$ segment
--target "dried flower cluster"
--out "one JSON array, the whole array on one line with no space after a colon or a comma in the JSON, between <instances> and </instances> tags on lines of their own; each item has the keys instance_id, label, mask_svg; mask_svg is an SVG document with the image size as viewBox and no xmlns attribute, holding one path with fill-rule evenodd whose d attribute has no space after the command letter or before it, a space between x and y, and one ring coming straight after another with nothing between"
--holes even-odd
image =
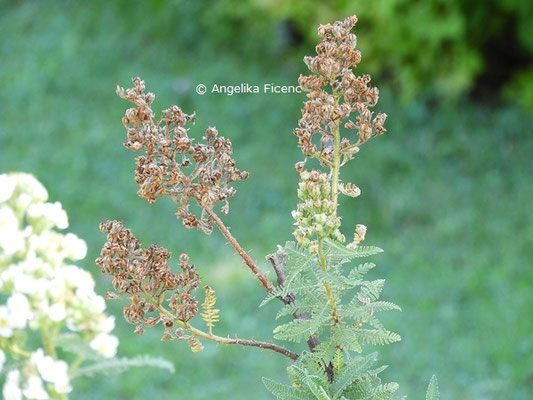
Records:
<instances>
[{"instance_id":1,"label":"dried flower cluster","mask_svg":"<svg viewBox=\"0 0 533 400\"><path fill-rule=\"evenodd\" d=\"M107 235L107 241L101 251L101 255L96 261L104 274L111 275L116 293L108 292L106 297L110 299L118 298L124 295L129 295L130 305L124 308L124 316L127 322L136 325L135 333L143 334L145 329L156 325L161 322L165 328L160 340L179 340L186 341L193 352L204 350L200 338L221 343L255 347L272 350L295 360L298 355L276 344L252 340L220 337L213 334L213 327L219 320L219 310L214 308L216 301L215 291L208 286L205 287L205 299L202 305L201 315L208 329L208 333L194 327L189 322L198 312L198 304L192 293L199 286L199 279L194 266L189 264L189 256L183 252L180 257L181 273L172 272L168 264L171 255L169 251L156 245L143 249L140 242L135 238L129 229L125 229L121 221L105 221L100 224L100 230Z\"/></svg>"},{"instance_id":2,"label":"dried flower cluster","mask_svg":"<svg viewBox=\"0 0 533 400\"><path fill-rule=\"evenodd\" d=\"M297 210L292 213L296 221L294 234L300 246L308 248L311 253L316 253L318 249L318 244L317 240L313 240L314 235L318 235L329 238L336 241L344 242L345 238L339 230L341 224L341 220L336 214L336 206L332 201L330 197L331 189L327 174L316 171L302 171L300 177L300 181L298 189L298 197L301 201L297 206Z\"/></svg>"},{"instance_id":3,"label":"dried flower cluster","mask_svg":"<svg viewBox=\"0 0 533 400\"><path fill-rule=\"evenodd\" d=\"M174 105L163 111L163 117L155 123L151 105L155 98L153 93L145 93L145 82L139 78L133 78L134 87L129 89L117 87L117 95L137 105L127 110L122 120L128 134L124 145L134 151L143 151L147 154L136 158L135 180L140 186L138 194L152 203L159 197L170 196L179 206L176 216L183 219L183 224L189 228L198 228L209 234L212 230L212 221L205 209L212 210L214 203L223 201L222 213L227 214L229 210L228 199L237 192L230 184L236 181L246 179L249 174L236 168L234 160L231 158L232 148L230 140L218 135L218 131L213 127L208 127L203 138L205 143L193 144L193 140L188 135L187 123L195 121L195 115L185 114L180 107ZM200 219L190 211L189 204L191 198L196 200L203 209Z\"/></svg>"},{"instance_id":4,"label":"dried flower cluster","mask_svg":"<svg viewBox=\"0 0 533 400\"><path fill-rule=\"evenodd\" d=\"M333 24L321 25L317 31L322 40L316 47L317 56L303 58L313 75L300 75L299 83L309 99L304 105L302 116L294 133L299 139L299 144L305 156L318 158L326 164L333 161L335 148L349 158L358 151L358 146L375 136L386 132L383 126L387 114L378 113L374 118L369 108L378 104L378 89L369 87L370 75L355 76L351 68L356 67L361 59L361 53L355 49L356 36L350 32L357 22L357 16L352 16L342 21L338 21ZM339 147L335 143L334 130L338 128L342 120L349 118L352 112L359 113L355 120L349 120L344 124L345 128L355 130L359 136L353 146L348 138L343 138ZM320 133L320 146L318 149L313 136ZM331 93L323 88L327 85L331 86ZM339 102L342 97L344 102Z\"/></svg>"},{"instance_id":5,"label":"dried flower cluster","mask_svg":"<svg viewBox=\"0 0 533 400\"><path fill-rule=\"evenodd\" d=\"M386 132L383 126L387 114L379 113L374 117L370 109L378 103L378 89L369 86L370 75L356 76L352 70L361 61L361 54L356 48L356 35L350 32L357 22L357 16L352 16L342 21L338 21L333 24L322 25L317 29L322 42L316 46L317 56L304 58L305 63L313 74L306 76L300 74L299 83L307 93L308 100L303 104L302 115L294 132L299 140L299 146L306 157L316 158L322 166L330 170L329 175L316 171L307 172L304 168L306 161L298 162L295 167L300 174L300 183L298 194L301 201L293 215L296 220L294 235L301 246L309 248L312 253L316 253L319 242L325 237L342 243L346 240L339 230L341 219L337 216L338 192L354 198L360 196L361 190L351 182L343 183L340 179L340 168L359 151L359 146L373 137ZM356 130L357 140L353 143L341 134L341 124L345 120L344 129ZM350 246L355 247L365 238L359 224L354 239ZM309 180L309 176L320 177L320 190ZM318 196L319 191L322 197L319 205L317 199L310 195ZM354 111L358 114L355 120L349 118ZM306 193L301 189L310 186ZM316 240L311 239L316 234Z\"/></svg>"},{"instance_id":6,"label":"dried flower cluster","mask_svg":"<svg viewBox=\"0 0 533 400\"><path fill-rule=\"evenodd\" d=\"M195 316L198 311L197 302L191 293L199 286L199 279L194 266L189 264L187 254L181 254L180 261L181 273L172 272L168 264L171 254L167 249L154 245L142 250L140 242L133 235L129 229L125 229L121 221L106 221L100 224L100 230L107 234L107 241L101 251L101 255L96 261L103 273L113 277L113 285L118 295L130 294L131 305L124 308L125 319L130 323L136 325L136 333L142 333L145 327L151 327L162 321L167 325L173 325L166 316L148 316L156 310L153 304L146 301L145 297L156 299L160 305L165 299L166 292L171 291L168 303L173 315L177 320L185 322ZM107 295L111 298L117 297L113 294Z\"/></svg>"}]
</instances>

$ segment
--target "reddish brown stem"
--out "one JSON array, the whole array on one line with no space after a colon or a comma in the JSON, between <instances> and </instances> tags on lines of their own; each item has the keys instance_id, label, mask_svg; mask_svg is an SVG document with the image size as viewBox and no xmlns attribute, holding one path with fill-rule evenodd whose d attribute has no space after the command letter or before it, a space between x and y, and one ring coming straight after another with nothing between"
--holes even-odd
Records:
<instances>
[{"instance_id":1,"label":"reddish brown stem","mask_svg":"<svg viewBox=\"0 0 533 400\"><path fill-rule=\"evenodd\" d=\"M227 340L226 344L239 344L237 345L256 347L263 349L268 349L279 353L293 360L297 360L299 356L298 354L290 351L282 347L272 343L256 341L257 340L240 339L236 338Z\"/></svg>"},{"instance_id":2,"label":"reddish brown stem","mask_svg":"<svg viewBox=\"0 0 533 400\"><path fill-rule=\"evenodd\" d=\"M266 276L258 267L246 252L240 245L235 238L231 233L228 227L225 226L223 222L216 214L212 209L206 207L205 210L231 245L249 268L259 280L264 287L267 292L270 293L274 290L272 283L268 280Z\"/></svg>"}]
</instances>

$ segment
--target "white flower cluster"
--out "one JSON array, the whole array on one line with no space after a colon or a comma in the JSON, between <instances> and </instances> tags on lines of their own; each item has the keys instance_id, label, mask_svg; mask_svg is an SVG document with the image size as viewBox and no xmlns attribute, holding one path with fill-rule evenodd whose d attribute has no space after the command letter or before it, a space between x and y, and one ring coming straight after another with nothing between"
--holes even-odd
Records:
<instances>
[{"instance_id":1,"label":"white flower cluster","mask_svg":"<svg viewBox=\"0 0 533 400\"><path fill-rule=\"evenodd\" d=\"M54 341L62 330L67 330L88 342L91 348L105 357L115 357L119 339L109 333L114 329L114 318L105 314L105 300L94 292L94 281L89 273L68 262L83 259L88 251L85 242L72 233L62 234L53 229L64 229L68 227L67 215L59 202L47 203L48 194L44 186L31 175L22 173L0 174L0 299L7 299L0 302L0 371L5 370L5 382L3 388L3 398L7 400L32 399L44 399L60 397L71 390L67 362L56 357ZM22 333L27 329L40 333L41 345L34 351L25 350L27 336Z\"/></svg>"}]
</instances>

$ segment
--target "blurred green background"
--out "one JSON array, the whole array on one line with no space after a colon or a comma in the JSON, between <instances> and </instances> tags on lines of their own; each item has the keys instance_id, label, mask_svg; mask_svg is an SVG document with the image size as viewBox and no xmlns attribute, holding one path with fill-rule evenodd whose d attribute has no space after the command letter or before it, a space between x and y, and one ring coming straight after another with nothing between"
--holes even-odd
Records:
<instances>
[{"instance_id":1,"label":"blurred green background","mask_svg":"<svg viewBox=\"0 0 533 400\"><path fill-rule=\"evenodd\" d=\"M359 200L343 199L341 206L345 233L350 236L355 222L370 226L366 241L386 249L372 275L388 279L384 296L402 306L403 312L384 316L388 327L404 336L402 342L379 349L382 362L389 365L384 378L397 381L410 399L422 398L430 374L438 374L443 399L533 399L533 219L531 214L533 154L533 2L524 0L463 0L283 1L279 0L175 1L0 1L0 170L33 172L49 189L51 201L61 201L69 214L72 231L88 240L89 255L81 264L95 276L100 294L111 287L93 263L105 239L97 227L104 218L122 219L147 244L154 242L171 249L175 255L187 250L204 280L217 290L222 319L217 334L270 339L278 304L258 309L263 291L216 231L211 237L185 229L173 216L176 207L164 198L151 206L135 195L133 153L121 147L125 132L120 121L127 104L114 94L115 84L130 85L130 77L140 75L155 94L157 111L175 103L198 116L192 135L198 137L209 124L233 141L237 166L251 172L250 180L239 183L227 222L246 250L268 271L264 255L291 238L291 210L295 208L297 175L291 167L301 156L292 133L305 95L197 95L193 89L199 84L295 84L299 74L307 72L301 58L314 52L316 25L357 13L360 20L356 31L364 58L357 71L371 73L382 94L378 110L388 113L387 134L367 144L342 174L363 189ZM132 370L120 376L76 381L72 399L114 398L119 399L268 399L259 377L285 378L286 359L273 353L207 344L204 352L192 355L185 344L160 342L157 328L138 338L121 318L121 303L109 303L109 312L116 316L121 355L130 356L146 353L167 358L177 366L175 376L158 370Z\"/></svg>"}]
</instances>

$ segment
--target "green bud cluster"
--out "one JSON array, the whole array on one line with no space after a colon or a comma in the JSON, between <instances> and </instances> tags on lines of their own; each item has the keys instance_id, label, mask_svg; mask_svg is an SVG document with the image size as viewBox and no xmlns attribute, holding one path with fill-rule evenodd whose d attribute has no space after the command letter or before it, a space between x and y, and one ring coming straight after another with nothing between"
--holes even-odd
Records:
<instances>
[{"instance_id":1,"label":"green bud cluster","mask_svg":"<svg viewBox=\"0 0 533 400\"><path fill-rule=\"evenodd\" d=\"M318 241L313 239L316 233L316 238L328 238L340 242L344 242L345 238L340 231L341 219L336 214L336 205L331 198L331 184L328 175L315 170L309 172L304 170L300 174L300 180L297 194L301 202L297 204L297 209L291 213L296 222L294 224L295 229L293 233L299 245L310 250L313 254L318 251Z\"/></svg>"}]
</instances>

